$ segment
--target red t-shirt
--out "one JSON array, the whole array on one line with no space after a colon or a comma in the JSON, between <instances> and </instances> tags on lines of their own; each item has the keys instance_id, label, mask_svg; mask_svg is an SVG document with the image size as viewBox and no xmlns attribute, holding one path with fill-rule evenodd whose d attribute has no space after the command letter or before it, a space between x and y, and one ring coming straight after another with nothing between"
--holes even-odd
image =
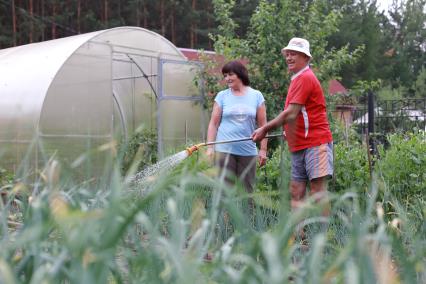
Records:
<instances>
[{"instance_id":1,"label":"red t-shirt","mask_svg":"<svg viewBox=\"0 0 426 284\"><path fill-rule=\"evenodd\" d=\"M284 125L287 141L291 152L313 147L326 143L332 142L332 137L327 116L325 100L321 86L314 73L307 67L295 75L293 77L289 87L285 105L285 109L292 103L302 105L302 108L296 119L291 123Z\"/></svg>"}]
</instances>

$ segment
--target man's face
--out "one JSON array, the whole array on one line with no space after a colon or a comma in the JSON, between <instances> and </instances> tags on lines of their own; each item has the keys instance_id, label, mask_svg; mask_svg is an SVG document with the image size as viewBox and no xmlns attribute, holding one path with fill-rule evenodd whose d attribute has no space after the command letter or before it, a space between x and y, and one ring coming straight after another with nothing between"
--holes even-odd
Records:
<instances>
[{"instance_id":1,"label":"man's face","mask_svg":"<svg viewBox=\"0 0 426 284\"><path fill-rule=\"evenodd\" d=\"M289 50L284 50L283 52L289 71L296 73L302 69L307 65L309 61L309 57L307 56L303 53L297 51Z\"/></svg>"}]
</instances>

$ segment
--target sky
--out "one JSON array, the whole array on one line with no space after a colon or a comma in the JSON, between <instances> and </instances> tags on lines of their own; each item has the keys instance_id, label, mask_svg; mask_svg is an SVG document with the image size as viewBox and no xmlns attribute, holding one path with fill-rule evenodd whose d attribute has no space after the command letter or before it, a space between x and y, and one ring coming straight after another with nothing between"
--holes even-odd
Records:
<instances>
[{"instance_id":1,"label":"sky","mask_svg":"<svg viewBox=\"0 0 426 284\"><path fill-rule=\"evenodd\" d=\"M393 1L394 0L377 0L377 3L379 8L378 10L380 11L385 10L386 12L391 5Z\"/></svg>"}]
</instances>

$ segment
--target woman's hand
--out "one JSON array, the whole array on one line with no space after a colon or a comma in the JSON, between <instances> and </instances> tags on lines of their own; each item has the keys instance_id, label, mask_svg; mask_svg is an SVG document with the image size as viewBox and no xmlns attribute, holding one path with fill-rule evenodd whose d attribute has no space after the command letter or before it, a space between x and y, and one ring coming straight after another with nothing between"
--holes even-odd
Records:
<instances>
[{"instance_id":1,"label":"woman's hand","mask_svg":"<svg viewBox=\"0 0 426 284\"><path fill-rule=\"evenodd\" d=\"M206 151L206 155L209 161L212 163L214 162L214 148L212 147L208 147Z\"/></svg>"},{"instance_id":2,"label":"woman's hand","mask_svg":"<svg viewBox=\"0 0 426 284\"><path fill-rule=\"evenodd\" d=\"M259 166L261 167L265 165L266 164L267 156L266 150L260 149L258 153L258 158Z\"/></svg>"}]
</instances>

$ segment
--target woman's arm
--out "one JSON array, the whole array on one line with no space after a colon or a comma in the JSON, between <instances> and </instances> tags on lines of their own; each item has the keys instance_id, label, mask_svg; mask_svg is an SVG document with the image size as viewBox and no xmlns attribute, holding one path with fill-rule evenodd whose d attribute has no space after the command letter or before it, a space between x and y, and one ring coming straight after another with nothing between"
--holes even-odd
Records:
<instances>
[{"instance_id":1,"label":"woman's arm","mask_svg":"<svg viewBox=\"0 0 426 284\"><path fill-rule=\"evenodd\" d=\"M265 103L263 103L258 107L256 115L257 125L258 128L263 126L267 124L266 108ZM269 139L265 138L261 140L260 144L260 148L258 156L259 160L259 165L262 166L266 163L267 155L267 144L268 140Z\"/></svg>"},{"instance_id":2,"label":"woman's arm","mask_svg":"<svg viewBox=\"0 0 426 284\"><path fill-rule=\"evenodd\" d=\"M213 111L212 109L211 118L208 127L207 138L207 142L213 142L216 140L217 130L219 126L221 121L222 111L218 104L215 102L213 106ZM212 153L213 153L214 146L213 145L209 145L208 147L208 151Z\"/></svg>"}]
</instances>

